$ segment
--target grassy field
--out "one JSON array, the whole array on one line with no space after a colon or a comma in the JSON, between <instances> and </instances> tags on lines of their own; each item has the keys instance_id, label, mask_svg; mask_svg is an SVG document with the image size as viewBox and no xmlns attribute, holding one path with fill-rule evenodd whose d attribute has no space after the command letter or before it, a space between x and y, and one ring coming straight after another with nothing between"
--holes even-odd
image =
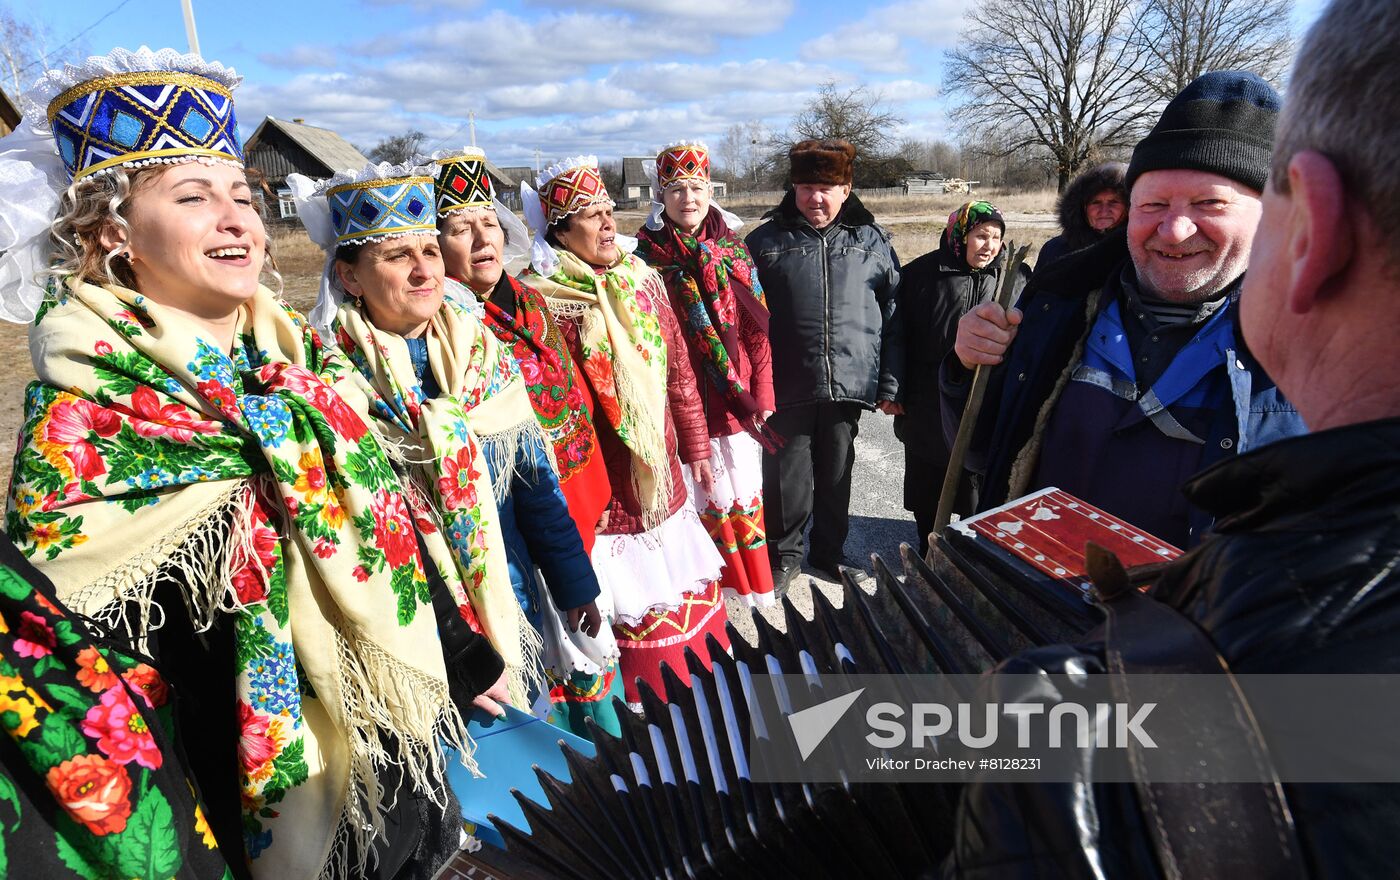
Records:
<instances>
[{"instance_id":1,"label":"grassy field","mask_svg":"<svg viewBox=\"0 0 1400 880\"><path fill-rule=\"evenodd\" d=\"M937 239L946 223L947 215L968 197L948 196L874 197L866 204L891 233L896 251L903 263L937 248ZM275 233L271 249L284 282L284 295L291 305L306 312L314 302L325 256L300 229ZM0 437L17 438L21 419L24 387L33 379L25 327L0 322L0 370L12 378L0 386ZM1052 191L1032 193L1000 193L989 191L975 195L992 201L1008 219L1008 237L1021 244L1032 244L1031 262L1040 246L1058 232ZM749 230L772 204L747 204L738 196L727 206L746 221ZM630 234L640 227L646 212L625 210L617 215L619 231ZM0 456L0 485L8 485L11 462L9 455Z\"/></svg>"}]
</instances>

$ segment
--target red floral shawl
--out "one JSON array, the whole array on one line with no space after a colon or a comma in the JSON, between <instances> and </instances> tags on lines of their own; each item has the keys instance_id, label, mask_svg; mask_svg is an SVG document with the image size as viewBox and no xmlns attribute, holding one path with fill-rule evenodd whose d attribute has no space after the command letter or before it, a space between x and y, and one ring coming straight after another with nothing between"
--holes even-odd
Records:
<instances>
[{"instance_id":1,"label":"red floral shawl","mask_svg":"<svg viewBox=\"0 0 1400 880\"><path fill-rule=\"evenodd\" d=\"M504 273L501 282L511 285L515 307L513 316L491 301L488 294L480 295L485 311L485 324L502 342L511 345L538 420L551 441L561 486L586 547L591 553L595 525L612 494L605 467L598 453L598 443L582 381L563 337L545 305L542 295L535 289Z\"/></svg>"},{"instance_id":2,"label":"red floral shawl","mask_svg":"<svg viewBox=\"0 0 1400 880\"><path fill-rule=\"evenodd\" d=\"M742 241L734 236L718 210L712 206L697 236L684 233L667 217L663 217L663 229L654 231L644 226L639 230L637 254L660 273L676 299L688 346L700 354L706 377L721 391L727 407L741 425L771 452L781 440L757 418L761 407L739 375L738 358L741 344L738 332L738 309L742 307L763 333L767 333L769 316L764 295L751 257Z\"/></svg>"}]
</instances>

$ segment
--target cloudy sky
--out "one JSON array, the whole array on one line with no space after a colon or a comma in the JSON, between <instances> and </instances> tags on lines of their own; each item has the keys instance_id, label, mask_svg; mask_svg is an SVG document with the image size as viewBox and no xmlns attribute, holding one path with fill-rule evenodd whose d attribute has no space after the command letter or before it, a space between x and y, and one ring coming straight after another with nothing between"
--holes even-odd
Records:
<instances>
[{"instance_id":1,"label":"cloudy sky","mask_svg":"<svg viewBox=\"0 0 1400 880\"><path fill-rule=\"evenodd\" d=\"M607 157L645 154L667 141L698 136L715 146L729 124L757 119L778 130L824 80L876 87L906 121L903 136L948 137L939 89L944 51L955 41L968 0L904 0L892 3L846 0L603 0L586 4L529 0L193 0L202 54L236 68L246 78L235 99L245 137L266 114L332 128L365 149L387 135L420 128L435 149L468 143L467 113L475 111L477 141L498 164L533 164L537 148L546 160L584 151ZM34 13L47 26L52 47L76 37L97 53L115 46L187 47L179 0L45 0ZM1324 0L1297 0L1295 29L1313 19Z\"/></svg>"}]
</instances>

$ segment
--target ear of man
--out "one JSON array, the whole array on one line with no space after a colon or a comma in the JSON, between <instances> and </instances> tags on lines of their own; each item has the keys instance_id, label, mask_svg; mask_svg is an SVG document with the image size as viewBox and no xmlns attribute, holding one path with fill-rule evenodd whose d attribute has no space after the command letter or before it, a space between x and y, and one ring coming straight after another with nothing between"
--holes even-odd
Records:
<instances>
[{"instance_id":1,"label":"ear of man","mask_svg":"<svg viewBox=\"0 0 1400 880\"><path fill-rule=\"evenodd\" d=\"M1295 314L1306 314L1320 302L1342 291L1344 279L1356 255L1358 218L1346 210L1344 198L1345 188L1341 174L1330 159L1317 151L1303 151L1293 156L1288 166L1290 200L1289 241L1285 253L1291 263L1289 274L1288 308Z\"/></svg>"}]
</instances>

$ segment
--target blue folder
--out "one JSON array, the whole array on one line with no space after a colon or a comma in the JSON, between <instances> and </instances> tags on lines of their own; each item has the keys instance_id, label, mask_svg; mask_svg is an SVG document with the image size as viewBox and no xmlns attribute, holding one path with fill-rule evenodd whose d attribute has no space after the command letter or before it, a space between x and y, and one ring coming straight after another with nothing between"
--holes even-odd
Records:
<instances>
[{"instance_id":1,"label":"blue folder","mask_svg":"<svg viewBox=\"0 0 1400 880\"><path fill-rule=\"evenodd\" d=\"M571 778L558 742L562 740L576 750L590 757L595 753L593 744L511 706L505 706L506 718L497 719L480 710L474 710L468 723L468 731L477 745L474 757L485 778L475 778L460 762L456 751L449 749L449 781L460 802L467 832L488 844L504 848L504 842L499 832L486 818L489 813L522 830L529 830L523 813L510 791L516 789L537 802L546 803L545 796L531 765L537 765L564 782Z\"/></svg>"}]
</instances>

